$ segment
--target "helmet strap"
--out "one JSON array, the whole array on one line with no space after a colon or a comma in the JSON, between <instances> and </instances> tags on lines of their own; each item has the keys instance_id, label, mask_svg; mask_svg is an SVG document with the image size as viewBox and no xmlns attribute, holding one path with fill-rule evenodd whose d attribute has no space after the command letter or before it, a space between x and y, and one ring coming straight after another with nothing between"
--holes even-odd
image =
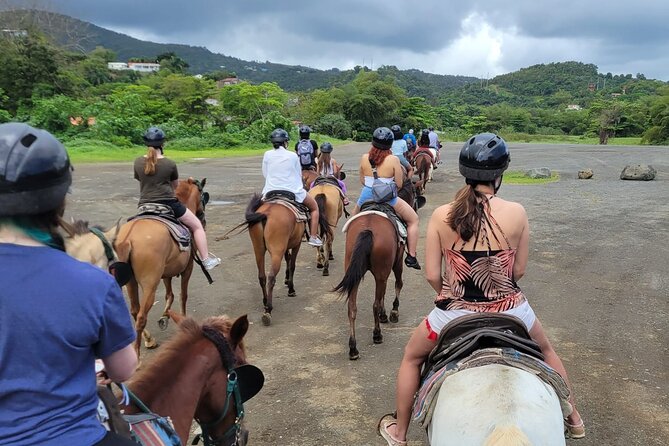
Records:
<instances>
[{"instance_id":1,"label":"helmet strap","mask_svg":"<svg viewBox=\"0 0 669 446\"><path fill-rule=\"evenodd\" d=\"M497 193L500 188L502 183L503 175L501 175L501 176L494 180L493 187L495 194Z\"/></svg>"}]
</instances>

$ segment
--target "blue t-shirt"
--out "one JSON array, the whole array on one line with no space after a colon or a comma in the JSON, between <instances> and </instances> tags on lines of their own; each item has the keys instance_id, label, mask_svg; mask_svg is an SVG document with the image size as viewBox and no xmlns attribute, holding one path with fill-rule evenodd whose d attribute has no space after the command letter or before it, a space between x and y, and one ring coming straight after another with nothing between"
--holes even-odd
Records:
<instances>
[{"instance_id":1,"label":"blue t-shirt","mask_svg":"<svg viewBox=\"0 0 669 446\"><path fill-rule=\"evenodd\" d=\"M128 309L119 286L109 274L91 265L75 260L63 252L47 247L31 247L0 243L0 445L92 445L101 440L106 432L96 418L97 401L94 362L96 358L104 358L132 343L136 337Z\"/></svg>"},{"instance_id":2,"label":"blue t-shirt","mask_svg":"<svg viewBox=\"0 0 669 446\"><path fill-rule=\"evenodd\" d=\"M406 133L403 138L406 141L411 140L414 148L417 144L417 140L415 136L416 135L414 135L410 133Z\"/></svg>"}]
</instances>

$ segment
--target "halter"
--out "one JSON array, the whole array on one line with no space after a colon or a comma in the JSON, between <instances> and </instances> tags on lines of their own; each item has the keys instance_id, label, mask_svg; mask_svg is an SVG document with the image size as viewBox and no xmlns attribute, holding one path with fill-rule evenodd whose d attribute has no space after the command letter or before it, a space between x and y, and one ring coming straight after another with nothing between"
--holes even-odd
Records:
<instances>
[{"instance_id":1,"label":"halter","mask_svg":"<svg viewBox=\"0 0 669 446\"><path fill-rule=\"evenodd\" d=\"M244 409L239 387L237 374L234 368L236 362L231 348L225 337L217 330L209 326L203 326L202 330L204 337L211 341L218 350L222 364L228 372L227 378L226 399L224 407L220 416L211 422L206 422L196 419L194 420L200 425L202 433L196 436L192 444L197 444L202 437L205 446L216 446L222 444L224 440L234 436L234 440L229 446L238 446L242 430L241 425L244 415ZM235 401L235 405L236 415L234 424L221 437L215 438L210 434L210 429L220 423L226 416L230 408L230 401L233 397Z\"/></svg>"},{"instance_id":2,"label":"halter","mask_svg":"<svg viewBox=\"0 0 669 446\"><path fill-rule=\"evenodd\" d=\"M96 228L89 228L89 231L97 237L101 242L104 248L106 258L109 264L113 263L116 259L112 245L106 237L102 231Z\"/></svg>"}]
</instances>

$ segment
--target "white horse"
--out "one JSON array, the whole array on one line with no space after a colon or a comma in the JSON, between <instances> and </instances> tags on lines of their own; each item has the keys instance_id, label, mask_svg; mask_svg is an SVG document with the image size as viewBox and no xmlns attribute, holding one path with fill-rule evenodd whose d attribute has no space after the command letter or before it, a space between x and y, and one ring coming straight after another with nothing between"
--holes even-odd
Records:
<instances>
[{"instance_id":1,"label":"white horse","mask_svg":"<svg viewBox=\"0 0 669 446\"><path fill-rule=\"evenodd\" d=\"M460 371L446 378L441 386L428 431L430 446L564 446L563 417L559 399L552 387L533 374L523 370L499 364L491 364Z\"/></svg>"},{"instance_id":2,"label":"white horse","mask_svg":"<svg viewBox=\"0 0 669 446\"><path fill-rule=\"evenodd\" d=\"M434 169L432 164L430 164L428 172L428 177L427 182L432 182L433 180L433 173ZM437 160L436 159L437 154L435 149L431 148L429 149L432 155L433 159Z\"/></svg>"}]
</instances>

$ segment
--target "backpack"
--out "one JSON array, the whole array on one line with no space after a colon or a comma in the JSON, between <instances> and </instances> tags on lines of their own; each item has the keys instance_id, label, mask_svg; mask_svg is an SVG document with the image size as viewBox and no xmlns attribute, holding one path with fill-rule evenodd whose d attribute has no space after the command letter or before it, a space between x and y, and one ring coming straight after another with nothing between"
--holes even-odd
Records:
<instances>
[{"instance_id":1,"label":"backpack","mask_svg":"<svg viewBox=\"0 0 669 446\"><path fill-rule=\"evenodd\" d=\"M298 142L297 149L297 153L300 160L300 164L303 166L309 166L313 165L314 159L313 146L310 140L306 139L303 139Z\"/></svg>"}]
</instances>

